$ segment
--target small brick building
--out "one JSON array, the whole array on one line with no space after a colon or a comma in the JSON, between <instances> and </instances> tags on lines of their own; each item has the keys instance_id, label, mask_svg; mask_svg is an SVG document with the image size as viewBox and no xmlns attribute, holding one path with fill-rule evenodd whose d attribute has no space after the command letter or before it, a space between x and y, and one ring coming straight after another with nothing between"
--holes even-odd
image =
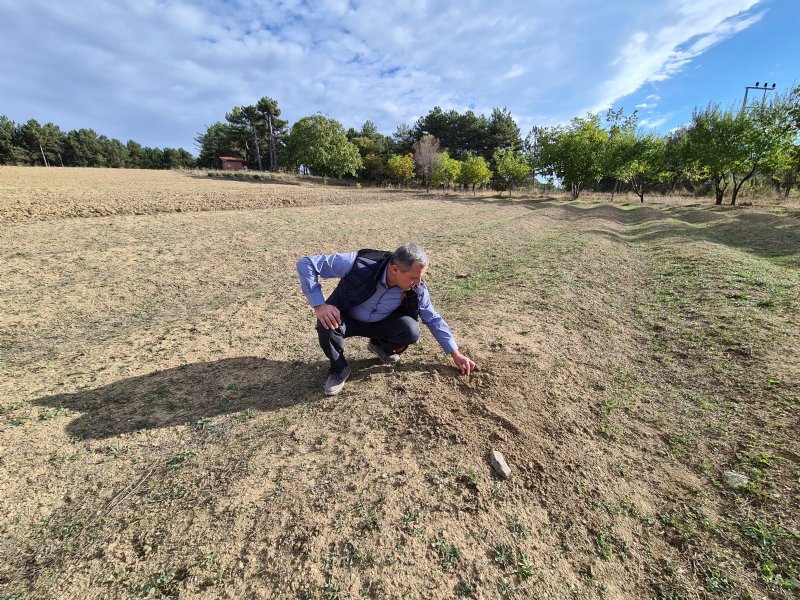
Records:
<instances>
[{"instance_id":1,"label":"small brick building","mask_svg":"<svg viewBox=\"0 0 800 600\"><path fill-rule=\"evenodd\" d=\"M219 159L221 163L223 171L239 171L244 169L244 159L238 157L224 156L220 156Z\"/></svg>"}]
</instances>

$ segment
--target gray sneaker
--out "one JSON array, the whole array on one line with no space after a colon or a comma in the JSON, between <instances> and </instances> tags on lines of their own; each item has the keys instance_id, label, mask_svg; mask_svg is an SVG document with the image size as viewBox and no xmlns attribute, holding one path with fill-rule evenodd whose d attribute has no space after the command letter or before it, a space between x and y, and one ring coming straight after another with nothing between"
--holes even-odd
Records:
<instances>
[{"instance_id":1,"label":"gray sneaker","mask_svg":"<svg viewBox=\"0 0 800 600\"><path fill-rule=\"evenodd\" d=\"M397 363L400 359L400 354L389 353L384 350L380 347L370 341L367 346L368 350L374 354L382 363L387 364L393 364Z\"/></svg>"},{"instance_id":2,"label":"gray sneaker","mask_svg":"<svg viewBox=\"0 0 800 600\"><path fill-rule=\"evenodd\" d=\"M325 383L324 388L325 394L330 396L337 395L342 389L351 372L350 367L345 367L341 372L335 373L330 373Z\"/></svg>"}]
</instances>

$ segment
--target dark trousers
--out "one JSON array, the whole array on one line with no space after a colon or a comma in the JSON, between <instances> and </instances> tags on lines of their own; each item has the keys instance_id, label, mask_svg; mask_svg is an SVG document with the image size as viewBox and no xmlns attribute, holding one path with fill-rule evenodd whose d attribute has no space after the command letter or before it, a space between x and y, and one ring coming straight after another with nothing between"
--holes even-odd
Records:
<instances>
[{"instance_id":1,"label":"dark trousers","mask_svg":"<svg viewBox=\"0 0 800 600\"><path fill-rule=\"evenodd\" d=\"M381 321L371 323L359 321L346 314L342 313L342 323L336 330L325 329L318 320L316 327L321 348L331 363L330 372L335 373L341 372L348 364L344 356L344 339L350 337L365 337L388 353L401 352L409 345L414 343L419 339L420 331L418 322L410 316L393 314Z\"/></svg>"}]
</instances>

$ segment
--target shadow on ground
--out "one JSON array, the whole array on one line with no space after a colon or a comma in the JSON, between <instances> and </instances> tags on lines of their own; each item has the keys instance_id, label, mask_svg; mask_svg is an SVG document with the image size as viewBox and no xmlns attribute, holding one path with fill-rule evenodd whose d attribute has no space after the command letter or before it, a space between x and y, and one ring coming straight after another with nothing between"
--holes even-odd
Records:
<instances>
[{"instance_id":1,"label":"shadow on ground","mask_svg":"<svg viewBox=\"0 0 800 600\"><path fill-rule=\"evenodd\" d=\"M32 404L82 413L66 427L68 435L88 439L101 439L127 432L172 426L245 410L272 411L324 398L321 387L326 371L322 364L293 363L254 357L236 357L217 361L196 363L122 380L94 389L45 397L35 400Z\"/></svg>"},{"instance_id":2,"label":"shadow on ground","mask_svg":"<svg viewBox=\"0 0 800 600\"><path fill-rule=\"evenodd\" d=\"M300 404L324 400L323 384L327 374L327 361L308 363L278 361L256 357L238 357L216 361L195 363L118 381L99 388L43 397L33 401L33 405L82 413L66 426L67 436L88 439L104 439L124 433L193 423L218 416L250 410L260 412L277 411ZM358 390L361 382L370 378L375 372L387 368L370 359L350 360L353 373L347 386ZM449 373L447 366L413 362L402 366L399 370L429 372L434 369Z\"/></svg>"},{"instance_id":3,"label":"shadow on ground","mask_svg":"<svg viewBox=\"0 0 800 600\"><path fill-rule=\"evenodd\" d=\"M555 208L561 210L567 219L590 217L626 227L625 231L596 229L592 232L608 236L617 241L634 242L672 241L683 239L690 241L703 241L721 244L765 258L775 259L783 265L800 269L800 218L792 212L781 215L754 211L750 206L708 206L700 204L693 206L661 204L655 205L624 204L620 205L593 202L567 201L547 197L530 199L460 198L442 198L442 199L465 204L492 204L500 206L521 206L536 211Z\"/></svg>"}]
</instances>

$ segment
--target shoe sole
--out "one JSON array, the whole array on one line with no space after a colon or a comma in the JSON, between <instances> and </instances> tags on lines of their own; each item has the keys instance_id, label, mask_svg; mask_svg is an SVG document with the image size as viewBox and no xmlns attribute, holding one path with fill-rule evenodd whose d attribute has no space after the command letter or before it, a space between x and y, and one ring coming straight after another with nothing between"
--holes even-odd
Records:
<instances>
[{"instance_id":1,"label":"shoe sole","mask_svg":"<svg viewBox=\"0 0 800 600\"><path fill-rule=\"evenodd\" d=\"M338 395L343 388L345 384L345 382L343 382L343 383L330 389L323 390L326 396L333 396Z\"/></svg>"},{"instance_id":2,"label":"shoe sole","mask_svg":"<svg viewBox=\"0 0 800 600\"><path fill-rule=\"evenodd\" d=\"M325 395L329 396L333 396L338 394L342 390L346 383L350 375L350 372L348 372L347 377L339 384L330 388L324 388Z\"/></svg>"}]
</instances>

